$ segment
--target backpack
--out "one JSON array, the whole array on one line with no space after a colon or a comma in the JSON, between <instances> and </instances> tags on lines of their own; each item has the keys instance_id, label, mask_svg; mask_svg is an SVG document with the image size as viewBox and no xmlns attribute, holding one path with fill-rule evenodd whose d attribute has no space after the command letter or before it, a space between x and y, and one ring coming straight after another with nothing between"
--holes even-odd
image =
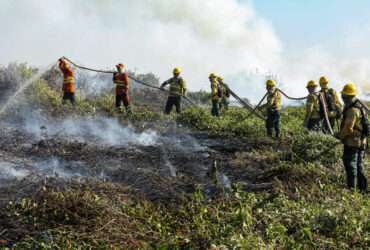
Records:
<instances>
[{"instance_id":1,"label":"backpack","mask_svg":"<svg viewBox=\"0 0 370 250\"><path fill-rule=\"evenodd\" d=\"M335 94L333 89L329 89L327 92L323 92L323 97L324 97L326 102L326 106L329 112L335 111L337 115L336 118L338 119L341 117L342 113L342 112L341 108L337 105L336 100ZM322 101L320 101L320 114L321 118L324 118L324 109Z\"/></svg>"},{"instance_id":2,"label":"backpack","mask_svg":"<svg viewBox=\"0 0 370 250\"><path fill-rule=\"evenodd\" d=\"M370 121L369 121L367 113L363 107L360 108L360 109L362 117L361 119L362 129L362 134L364 138L366 138L370 136Z\"/></svg>"},{"instance_id":3,"label":"backpack","mask_svg":"<svg viewBox=\"0 0 370 250\"><path fill-rule=\"evenodd\" d=\"M365 138L369 137L370 135L370 121L369 121L367 113L365 109L362 105L362 104L357 101L355 101L352 105L345 109L345 110L343 113L345 114L346 111L351 108L354 107L359 109L361 113L361 117L362 133L362 137Z\"/></svg>"},{"instance_id":4,"label":"backpack","mask_svg":"<svg viewBox=\"0 0 370 250\"><path fill-rule=\"evenodd\" d=\"M217 94L220 99L223 95L222 85L219 83L218 82L217 89Z\"/></svg>"}]
</instances>

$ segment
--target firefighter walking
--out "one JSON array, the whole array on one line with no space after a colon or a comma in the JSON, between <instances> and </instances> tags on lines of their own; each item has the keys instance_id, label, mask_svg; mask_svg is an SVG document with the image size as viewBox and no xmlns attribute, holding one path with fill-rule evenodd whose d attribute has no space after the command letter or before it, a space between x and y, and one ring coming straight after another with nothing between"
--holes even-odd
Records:
<instances>
[{"instance_id":1,"label":"firefighter walking","mask_svg":"<svg viewBox=\"0 0 370 250\"><path fill-rule=\"evenodd\" d=\"M116 93L115 106L118 111L122 111L122 102L126 110L127 114L131 114L132 110L131 111L130 100L129 91L130 87L130 83L129 81L127 72L124 71L124 64L120 63L116 65L117 73L116 71L113 75L113 82L116 86Z\"/></svg>"},{"instance_id":2,"label":"firefighter walking","mask_svg":"<svg viewBox=\"0 0 370 250\"><path fill-rule=\"evenodd\" d=\"M65 105L68 100L73 106L75 103L75 76L74 71L71 66L64 58L60 58L59 61L59 68L62 72L63 76L63 89L62 87L63 93L63 105L64 103Z\"/></svg>"},{"instance_id":3,"label":"firefighter walking","mask_svg":"<svg viewBox=\"0 0 370 250\"><path fill-rule=\"evenodd\" d=\"M364 172L365 156L365 150L367 146L367 137L369 134L369 129L367 117L367 114L363 107L356 98L357 92L356 86L352 83L344 86L342 93L342 98L345 104L340 132L337 136L342 142L344 145L343 159L347 180L347 184L348 188L353 189L357 188L361 191L366 192L368 184L366 176Z\"/></svg>"},{"instance_id":4,"label":"firefighter walking","mask_svg":"<svg viewBox=\"0 0 370 250\"><path fill-rule=\"evenodd\" d=\"M173 69L173 77L162 83L161 88L163 90L165 86L170 85L169 90L169 94L165 108L165 114L170 114L174 105L176 108L176 112L179 113L181 112L181 96L185 96L187 88L186 89L186 84L185 80L181 77L180 76L181 72L180 68L177 67Z\"/></svg>"}]
</instances>

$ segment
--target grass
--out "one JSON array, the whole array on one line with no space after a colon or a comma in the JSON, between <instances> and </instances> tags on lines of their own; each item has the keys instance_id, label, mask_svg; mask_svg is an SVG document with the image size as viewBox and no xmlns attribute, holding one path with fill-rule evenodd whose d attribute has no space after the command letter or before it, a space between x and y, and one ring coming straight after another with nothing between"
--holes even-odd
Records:
<instances>
[{"instance_id":1,"label":"grass","mask_svg":"<svg viewBox=\"0 0 370 250\"><path fill-rule=\"evenodd\" d=\"M13 249L233 249L368 249L370 245L370 195L363 195L346 189L343 170L340 159L342 147L333 147L338 142L331 137L317 133L309 133L302 128L303 107L287 108L282 116L283 128L283 140L279 142L273 141L265 137L264 122L250 116L246 110L239 108L232 108L219 118L212 117L208 108L188 108L180 115L165 116L159 111L152 110L148 107L136 106L134 114L130 117L121 118L137 123L173 120L184 125L193 130L207 132L210 136L238 138L253 142L259 146L248 152L237 152L231 165L236 166L242 171L249 171L250 163L257 162L264 167L263 174L257 178L262 182L274 181L274 190L254 192L245 192L240 184L236 183L228 194L211 197L205 196L202 188L192 194L190 198L174 203L151 201L132 192L129 187L116 184L98 183L72 184L62 188L46 183L40 183L35 193L12 202L0 212L3 219L12 228L22 232L12 238ZM76 107L62 106L59 92L51 87L44 81L38 81L29 96L30 100L51 116L60 117L67 113L78 115L100 115L123 117L113 109L113 96L105 93L94 100L79 100Z\"/></svg>"}]
</instances>

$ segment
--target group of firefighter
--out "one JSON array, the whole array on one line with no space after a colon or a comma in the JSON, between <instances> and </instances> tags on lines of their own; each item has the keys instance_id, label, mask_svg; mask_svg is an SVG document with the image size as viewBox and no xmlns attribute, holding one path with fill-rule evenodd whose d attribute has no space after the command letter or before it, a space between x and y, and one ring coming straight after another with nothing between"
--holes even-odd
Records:
<instances>
[{"instance_id":1,"label":"group of firefighter","mask_svg":"<svg viewBox=\"0 0 370 250\"><path fill-rule=\"evenodd\" d=\"M308 82L306 87L308 91L306 106L306 113L303 125L309 130L319 132L327 133L332 132L334 127L338 125L338 130L334 135L344 144L343 161L346 173L348 189L357 189L366 193L368 184L364 169L365 157L365 151L367 147L367 138L370 134L369 127L369 123L364 105L357 98L357 87L352 83L346 84L341 92L341 96L344 106L335 90L329 87L329 80L325 77L321 77L318 83L312 80ZM281 138L281 130L280 126L282 105L282 93L277 87L276 81L270 79L266 81L267 98L267 102L259 107L258 110L266 110L266 120L265 120L267 135L271 137ZM186 82L181 76L181 68L174 68L172 77L161 84L160 89L164 89L169 84L168 97L164 112L170 114L174 105L177 113L181 113L181 98L185 97L187 89ZM211 73L209 77L211 93L210 98L212 102L212 108L211 112L213 116L220 116L221 111L227 110L229 105L230 89L221 76ZM119 62L116 66L117 71L113 75L113 81L116 86L116 95L115 106L118 110L122 110L122 103L125 108L127 113L131 113L129 90L130 86L129 78L123 64ZM70 64L62 57L59 61L59 67L62 72L64 77L63 90L63 102L70 101L73 105L75 102L75 87L74 72Z\"/></svg>"}]
</instances>

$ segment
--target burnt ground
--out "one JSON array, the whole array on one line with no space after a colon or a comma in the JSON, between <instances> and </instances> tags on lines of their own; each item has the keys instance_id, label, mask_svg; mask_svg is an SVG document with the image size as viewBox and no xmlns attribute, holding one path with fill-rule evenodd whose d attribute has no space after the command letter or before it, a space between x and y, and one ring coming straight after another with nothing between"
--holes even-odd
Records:
<instances>
[{"instance_id":1,"label":"burnt ground","mask_svg":"<svg viewBox=\"0 0 370 250\"><path fill-rule=\"evenodd\" d=\"M238 138L230 138L210 137L205 133L194 133L181 129L170 129L161 131L157 134L155 142L148 145L138 142L122 142L122 145L111 145L98 142L93 137L83 140L67 135L60 134L48 137L46 127L41 128L44 134L41 138L18 129L3 126L0 130L0 155L1 159L0 178L0 200L6 203L9 199L18 198L10 194L9 188L18 189L38 181L58 180L65 182L77 182L94 181L121 184L151 200L172 200L181 199L193 193L196 189L201 188L211 194L220 190L224 191L231 188L233 183L242 182L246 188L269 188L270 184L258 183L258 176L267 167L265 162L250 162L247 168L241 168L235 160L235 155L261 147L272 146L272 142L263 143L248 141Z\"/></svg>"}]
</instances>

